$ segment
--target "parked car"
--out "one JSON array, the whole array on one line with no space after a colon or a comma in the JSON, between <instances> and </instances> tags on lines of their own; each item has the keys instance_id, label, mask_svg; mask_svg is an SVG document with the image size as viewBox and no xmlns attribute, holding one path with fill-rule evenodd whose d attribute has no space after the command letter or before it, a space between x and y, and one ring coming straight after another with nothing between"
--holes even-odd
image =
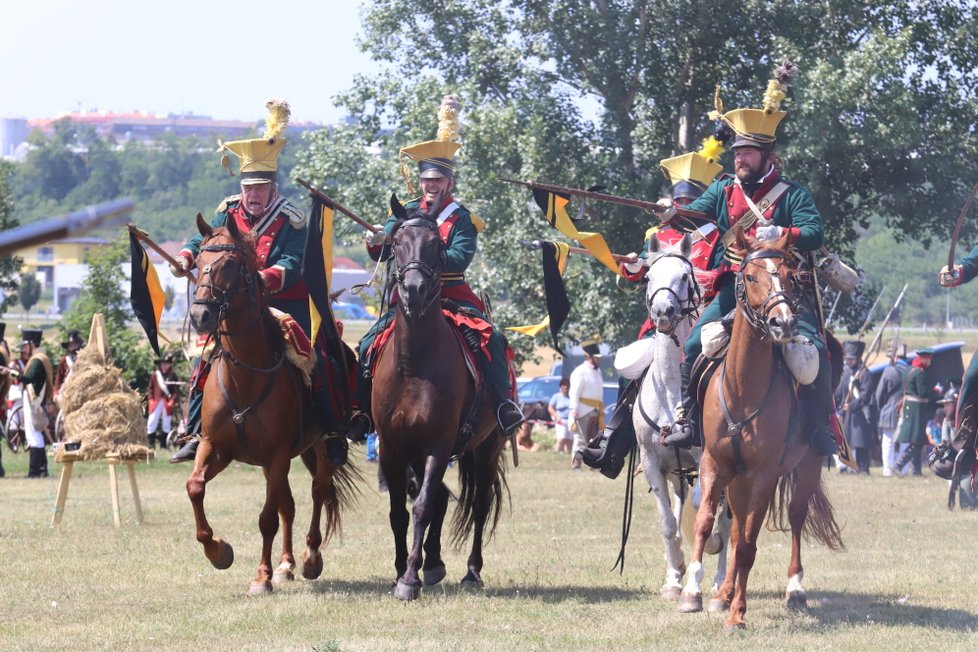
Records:
<instances>
[{"instance_id":1,"label":"parked car","mask_svg":"<svg viewBox=\"0 0 978 652\"><path fill-rule=\"evenodd\" d=\"M335 318L342 320L372 320L373 316L361 305L353 303L333 302L332 307Z\"/></svg>"},{"instance_id":2,"label":"parked car","mask_svg":"<svg viewBox=\"0 0 978 652\"><path fill-rule=\"evenodd\" d=\"M524 380L523 384L518 388L518 401L527 419L549 421L550 419L547 409L551 397L559 391L560 375L547 375ZM618 384L614 382L604 382L603 387L603 399L605 406L605 419L606 423L611 419L618 398Z\"/></svg>"}]
</instances>

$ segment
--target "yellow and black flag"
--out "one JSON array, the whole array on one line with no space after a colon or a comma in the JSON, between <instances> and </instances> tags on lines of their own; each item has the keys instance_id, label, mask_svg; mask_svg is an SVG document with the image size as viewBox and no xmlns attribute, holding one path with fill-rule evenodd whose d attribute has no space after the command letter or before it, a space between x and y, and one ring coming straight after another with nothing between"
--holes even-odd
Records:
<instances>
[{"instance_id":1,"label":"yellow and black flag","mask_svg":"<svg viewBox=\"0 0 978 652\"><path fill-rule=\"evenodd\" d=\"M130 230L131 260L131 305L134 313L144 330L153 349L157 356L161 355L158 339L159 335L159 324L165 302L165 295L154 267L150 263L148 257L134 234Z\"/></svg>"},{"instance_id":2,"label":"yellow and black flag","mask_svg":"<svg viewBox=\"0 0 978 652\"><path fill-rule=\"evenodd\" d=\"M331 308L331 299L328 291L331 284L333 249L333 223L334 211L323 202L314 197L305 246L302 275L309 292L309 303L311 323L310 341L315 343L320 330L331 340L334 332L337 340L339 336ZM338 343L331 341L330 345Z\"/></svg>"},{"instance_id":3,"label":"yellow and black flag","mask_svg":"<svg viewBox=\"0 0 978 652\"><path fill-rule=\"evenodd\" d=\"M606 242L600 233L580 232L567 212L568 196L540 189L534 189L533 194L535 201L544 213L551 226L567 237L580 242L593 256L616 274L620 275L619 269Z\"/></svg>"},{"instance_id":4,"label":"yellow and black flag","mask_svg":"<svg viewBox=\"0 0 978 652\"><path fill-rule=\"evenodd\" d=\"M507 330L535 336L549 325L552 336L554 347L558 352L562 352L557 340L557 335L568 317L570 308L569 302L562 278L566 268L570 245L542 240L541 244L544 282L547 310L547 315L539 324L513 327L508 327Z\"/></svg>"}]
</instances>

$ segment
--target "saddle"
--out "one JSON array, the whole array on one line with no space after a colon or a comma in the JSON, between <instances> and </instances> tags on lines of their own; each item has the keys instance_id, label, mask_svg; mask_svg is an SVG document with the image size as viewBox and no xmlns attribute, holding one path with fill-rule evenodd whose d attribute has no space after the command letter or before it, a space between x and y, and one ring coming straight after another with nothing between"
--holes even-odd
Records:
<instances>
[{"instance_id":1,"label":"saddle","mask_svg":"<svg viewBox=\"0 0 978 652\"><path fill-rule=\"evenodd\" d=\"M307 335L294 319L288 314L272 307L268 309L276 319L281 330L286 344L285 349L287 362L299 371L307 389L312 386L312 372L316 365L316 356L311 343Z\"/></svg>"}]
</instances>

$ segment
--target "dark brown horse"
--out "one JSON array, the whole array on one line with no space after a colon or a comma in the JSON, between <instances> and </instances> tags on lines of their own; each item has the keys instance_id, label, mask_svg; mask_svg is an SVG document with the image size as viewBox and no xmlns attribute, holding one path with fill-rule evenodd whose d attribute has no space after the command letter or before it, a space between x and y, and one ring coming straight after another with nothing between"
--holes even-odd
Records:
<instances>
[{"instance_id":1,"label":"dark brown horse","mask_svg":"<svg viewBox=\"0 0 978 652\"><path fill-rule=\"evenodd\" d=\"M421 589L420 570L426 586L437 585L447 574L441 555L441 533L450 494L442 479L453 453L457 453L461 487L452 536L459 546L474 528L474 538L462 587L482 587L482 546L487 522L491 520L489 537L498 520L505 482L500 458L504 443L489 403L482 401L471 437L459 447L460 426L477 392L458 339L443 314L440 299L440 277L444 261L443 246L435 222L415 212L409 215L394 197L391 206L399 220L391 236L398 298L394 333L377 362L372 393L372 414L380 439L380 463L389 486L391 526L395 539L396 598L409 601L418 597ZM407 548L408 513L405 508L408 467L422 483L413 505L414 527L410 555Z\"/></svg>"},{"instance_id":2,"label":"dark brown horse","mask_svg":"<svg viewBox=\"0 0 978 652\"><path fill-rule=\"evenodd\" d=\"M325 540L340 527L340 510L350 496L352 473L348 465L337 469L328 463L318 422L310 408L310 392L297 372L285 359L285 342L275 317L268 311L254 251L253 239L238 232L232 219L226 228L212 228L198 216L197 226L204 237L197 260L199 279L190 313L197 330L209 333L217 340L211 368L204 387L201 440L186 488L194 509L197 540L203 544L206 556L216 568L227 569L233 562L233 547L219 538L215 539L203 508L206 484L234 460L262 467L266 481L266 499L258 521L263 543L258 570L248 592L254 594L271 592L273 582L294 580L293 529L295 506L288 478L292 458L299 454L312 474L313 511L301 573L309 580L320 576L324 562L319 549L324 540L319 518L326 507ZM272 570L272 547L281 517L284 542L279 565Z\"/></svg>"},{"instance_id":3,"label":"dark brown horse","mask_svg":"<svg viewBox=\"0 0 978 652\"><path fill-rule=\"evenodd\" d=\"M684 611L702 610L702 595L699 587L703 574L701 561L705 543L712 530L717 503L725 487L732 514L731 549L725 579L710 605L710 611L730 610L724 627L729 631L745 626L747 580L756 556L758 534L770 510L772 525L782 530L786 511L791 533L791 559L788 567L787 602L789 608L803 607L806 600L802 586L801 537L803 530L834 550L843 548L840 532L821 481L822 456L813 453L800 428L800 419L794 416L795 384L776 347L791 340L796 330L797 264L785 238L760 249L739 238L738 247L751 252L744 258L737 280L737 310L726 358L709 383L703 405L704 452L699 466L703 496L696 520L693 556L679 608Z\"/></svg>"}]
</instances>

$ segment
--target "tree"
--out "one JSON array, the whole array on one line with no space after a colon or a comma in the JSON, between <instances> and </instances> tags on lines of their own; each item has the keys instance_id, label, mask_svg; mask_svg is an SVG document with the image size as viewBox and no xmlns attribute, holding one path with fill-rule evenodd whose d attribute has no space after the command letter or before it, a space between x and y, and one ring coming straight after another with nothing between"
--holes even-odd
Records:
<instances>
[{"instance_id":1,"label":"tree","mask_svg":"<svg viewBox=\"0 0 978 652\"><path fill-rule=\"evenodd\" d=\"M141 391L146 389L152 368L154 355L148 344L141 342L143 338L127 326L131 316L128 293L122 288L129 283L122 265L129 260L129 237L123 233L111 246L94 250L89 257L89 272L82 284L81 293L63 318L62 331L77 329L84 333L89 331L93 315L99 312L104 315L106 329L112 354L125 379L134 390Z\"/></svg>"},{"instance_id":2,"label":"tree","mask_svg":"<svg viewBox=\"0 0 978 652\"><path fill-rule=\"evenodd\" d=\"M41 285L34 274L29 273L21 275L19 293L19 302L24 311L29 314L31 309L36 305L41 293Z\"/></svg>"},{"instance_id":3,"label":"tree","mask_svg":"<svg viewBox=\"0 0 978 652\"><path fill-rule=\"evenodd\" d=\"M556 235L545 228L527 193L497 182L500 175L542 179L580 187L602 182L614 193L653 198L664 189L657 171L659 159L694 148L713 129L707 118L719 83L725 107L759 107L766 82L778 61L789 56L801 64L779 140L787 174L813 190L833 247L851 256L859 229L880 218L901 238L923 231L925 241L943 238L950 228L944 213L931 208L963 193L970 172L958 162L978 156L977 101L972 89L978 85L978 16L972 3L960 0L841 3L836 1L682 0L655 3L614 0L594 3L577 0L461 0L448 7L415 0L374 0L365 11L363 47L390 69L372 78L358 77L349 91L336 98L355 120L351 126L312 136L296 170L357 207L374 206L378 220L397 171L396 148L434 136L435 106L445 90L462 94L465 131L458 195L490 224L480 238L481 255L471 270L475 283L508 300L497 304L497 321L503 324L532 321L543 315L539 260L517 247L518 239ZM596 331L619 343L632 337L643 312L641 302L616 291L612 279L591 261L573 260L566 284L575 301L567 336L582 337ZM604 219L584 218L581 228L603 232L615 251L633 251L650 220L642 212L604 205L595 207ZM599 105L593 118L580 110L582 97Z\"/></svg>"},{"instance_id":4,"label":"tree","mask_svg":"<svg viewBox=\"0 0 978 652\"><path fill-rule=\"evenodd\" d=\"M14 201L10 182L14 172L13 164L4 160L0 160L0 231L5 231L15 227L19 224L13 216ZM2 298L0 302L0 317L16 300L17 276L23 261L18 257L10 256L0 258L0 294Z\"/></svg>"}]
</instances>

